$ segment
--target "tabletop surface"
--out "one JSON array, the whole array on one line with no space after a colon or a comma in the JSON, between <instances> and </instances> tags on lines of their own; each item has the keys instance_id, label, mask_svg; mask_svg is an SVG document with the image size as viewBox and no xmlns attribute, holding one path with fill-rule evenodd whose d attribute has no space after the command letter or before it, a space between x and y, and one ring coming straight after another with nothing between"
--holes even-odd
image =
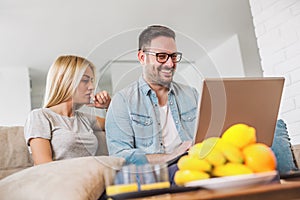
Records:
<instances>
[{"instance_id":1,"label":"tabletop surface","mask_svg":"<svg viewBox=\"0 0 300 200\"><path fill-rule=\"evenodd\" d=\"M195 191L178 193L174 194L166 194L149 197L139 198L144 200L149 199L158 199L162 200L167 199L181 200L188 199L194 200L199 199L241 199L245 200L250 199L265 199L280 200L285 199L283 200L294 199L300 199L300 178L295 179L283 180L279 183L275 183L263 185L258 185L246 188L238 189L234 190L214 190L200 189Z\"/></svg>"}]
</instances>

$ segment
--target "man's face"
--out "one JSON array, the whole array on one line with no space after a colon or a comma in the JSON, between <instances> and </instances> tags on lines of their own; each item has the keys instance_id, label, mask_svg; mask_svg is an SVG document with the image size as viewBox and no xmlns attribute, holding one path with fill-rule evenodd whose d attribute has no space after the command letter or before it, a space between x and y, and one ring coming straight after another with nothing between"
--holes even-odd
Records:
<instances>
[{"instance_id":1,"label":"man's face","mask_svg":"<svg viewBox=\"0 0 300 200\"><path fill-rule=\"evenodd\" d=\"M140 61L144 67L143 71L143 75L146 81L150 84L155 85L159 85L163 86L168 87L171 82L172 82L174 73L175 73L176 68L176 64L172 61L171 57L167 58L169 59L163 63L158 62L157 59L156 55L153 53L164 53L171 54L176 52L177 50L176 44L174 40L175 39L173 39L169 37L160 36L152 40L150 46L146 48L145 52L141 52L143 55L142 61L140 56L139 55ZM150 53L146 52L151 52L151 55Z\"/></svg>"}]
</instances>

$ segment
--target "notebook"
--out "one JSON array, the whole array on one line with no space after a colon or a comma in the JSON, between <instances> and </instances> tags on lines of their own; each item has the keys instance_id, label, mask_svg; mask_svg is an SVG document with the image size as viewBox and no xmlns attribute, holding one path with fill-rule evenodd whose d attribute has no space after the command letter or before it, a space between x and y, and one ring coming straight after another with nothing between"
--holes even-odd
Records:
<instances>
[{"instance_id":1,"label":"notebook","mask_svg":"<svg viewBox=\"0 0 300 200\"><path fill-rule=\"evenodd\" d=\"M260 142L270 146L272 145L281 99L284 83L284 78L280 77L260 77L250 78L211 78L203 80L202 94L199 108L199 112L197 122L194 143L198 143L209 137L220 137L224 131L232 125L238 123L243 123L253 127L256 129L257 142Z\"/></svg>"},{"instance_id":2,"label":"notebook","mask_svg":"<svg viewBox=\"0 0 300 200\"><path fill-rule=\"evenodd\" d=\"M198 108L198 115L196 121L196 126L194 137L194 144L201 142L206 138L213 137L221 137L225 130L235 123L243 123L253 127L256 129L257 142L260 142L270 146L272 145L281 99L284 83L284 77L256 77L248 78L208 78L203 80L202 93ZM181 156L188 154L188 151L183 154L178 156L167 162L168 166L169 166L177 162Z\"/></svg>"}]
</instances>

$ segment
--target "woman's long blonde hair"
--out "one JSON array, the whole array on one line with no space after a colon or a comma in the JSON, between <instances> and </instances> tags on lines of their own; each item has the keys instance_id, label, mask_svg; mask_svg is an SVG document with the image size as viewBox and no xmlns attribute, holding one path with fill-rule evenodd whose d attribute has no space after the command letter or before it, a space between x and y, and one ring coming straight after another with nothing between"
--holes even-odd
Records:
<instances>
[{"instance_id":1,"label":"woman's long blonde hair","mask_svg":"<svg viewBox=\"0 0 300 200\"><path fill-rule=\"evenodd\" d=\"M87 67L90 67L95 75L95 66L91 62L86 59L82 57L71 55L65 55L57 58L50 68L47 75L46 89L44 99L44 108L48 108L59 104L67 101L71 99L85 71Z\"/></svg>"}]
</instances>

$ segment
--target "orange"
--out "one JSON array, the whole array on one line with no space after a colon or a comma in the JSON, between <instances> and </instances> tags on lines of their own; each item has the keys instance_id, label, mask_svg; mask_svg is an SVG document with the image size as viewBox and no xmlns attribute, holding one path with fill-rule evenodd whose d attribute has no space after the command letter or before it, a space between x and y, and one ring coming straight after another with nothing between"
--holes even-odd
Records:
<instances>
[{"instance_id":1,"label":"orange","mask_svg":"<svg viewBox=\"0 0 300 200\"><path fill-rule=\"evenodd\" d=\"M225 141L241 149L244 147L248 145L256 142L256 132L255 128L252 127L242 123L238 123L240 124L235 124L230 127L223 133L222 138Z\"/></svg>"},{"instance_id":2,"label":"orange","mask_svg":"<svg viewBox=\"0 0 300 200\"><path fill-rule=\"evenodd\" d=\"M243 152L245 161L245 165L247 166L255 172L262 172L275 170L277 162L276 163L276 158L271 148L264 144L260 143L256 143L246 146L243 150Z\"/></svg>"}]
</instances>

